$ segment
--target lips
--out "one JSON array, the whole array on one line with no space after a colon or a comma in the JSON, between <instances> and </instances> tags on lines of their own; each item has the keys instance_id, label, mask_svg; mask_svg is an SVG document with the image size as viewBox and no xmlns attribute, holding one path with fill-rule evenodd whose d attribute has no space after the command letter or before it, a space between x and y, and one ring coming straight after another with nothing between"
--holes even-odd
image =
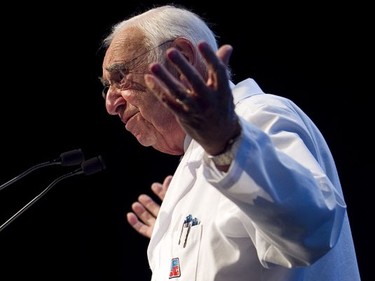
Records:
<instances>
[{"instance_id":1,"label":"lips","mask_svg":"<svg viewBox=\"0 0 375 281\"><path fill-rule=\"evenodd\" d=\"M136 113L135 113L132 115L122 119L122 121L125 125L125 127L129 132L131 129L131 125L132 121L134 118L138 113L137 111Z\"/></svg>"},{"instance_id":2,"label":"lips","mask_svg":"<svg viewBox=\"0 0 375 281\"><path fill-rule=\"evenodd\" d=\"M120 117L121 121L126 125L132 117L138 113L136 112L129 114L125 114L125 113L121 116Z\"/></svg>"}]
</instances>

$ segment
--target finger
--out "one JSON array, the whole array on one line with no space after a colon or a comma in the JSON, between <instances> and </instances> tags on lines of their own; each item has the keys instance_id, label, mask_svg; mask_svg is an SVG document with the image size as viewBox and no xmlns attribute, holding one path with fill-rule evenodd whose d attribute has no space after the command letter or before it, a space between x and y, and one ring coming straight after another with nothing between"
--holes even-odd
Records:
<instances>
[{"instance_id":1,"label":"finger","mask_svg":"<svg viewBox=\"0 0 375 281\"><path fill-rule=\"evenodd\" d=\"M194 68L192 64L188 62L184 56L175 48L172 48L167 51L167 57L175 66L186 78L185 80L189 83L193 91L186 92L186 87L184 87L182 92L188 99L192 93L197 92L199 93L205 90L206 86L206 82L203 79L200 73Z\"/></svg>"},{"instance_id":2,"label":"finger","mask_svg":"<svg viewBox=\"0 0 375 281\"><path fill-rule=\"evenodd\" d=\"M138 202L134 202L132 205L132 211L134 212L140 222L141 221L143 224L148 225L152 225L155 219L155 218L142 204Z\"/></svg>"},{"instance_id":3,"label":"finger","mask_svg":"<svg viewBox=\"0 0 375 281\"><path fill-rule=\"evenodd\" d=\"M163 200L165 195L165 191L163 189L163 185L160 183L153 183L151 186L152 191L157 195L160 200Z\"/></svg>"},{"instance_id":4,"label":"finger","mask_svg":"<svg viewBox=\"0 0 375 281\"><path fill-rule=\"evenodd\" d=\"M229 60L232 50L230 45L224 45L222 50L221 47L218 51L220 56L219 58L209 45L205 41L198 44L199 50L206 61L209 68L215 75L211 75L210 78L215 87L218 88L225 89L225 87L229 87L227 79L228 78L227 71L227 64Z\"/></svg>"},{"instance_id":5,"label":"finger","mask_svg":"<svg viewBox=\"0 0 375 281\"><path fill-rule=\"evenodd\" d=\"M172 178L171 174L164 179L164 180L163 184L155 182L151 186L152 191L159 197L159 199L163 200L164 198L170 183L172 179Z\"/></svg>"},{"instance_id":6,"label":"finger","mask_svg":"<svg viewBox=\"0 0 375 281\"><path fill-rule=\"evenodd\" d=\"M126 215L128 223L140 234L144 236L149 238L151 237L152 229L153 227L145 225L145 224L140 221L139 220L136 214L132 213L133 212L128 212Z\"/></svg>"},{"instance_id":7,"label":"finger","mask_svg":"<svg viewBox=\"0 0 375 281\"><path fill-rule=\"evenodd\" d=\"M151 92L167 107L173 111L177 113L188 113L189 109L186 104L182 102L186 97L187 95L181 94L183 86L178 87L180 88L179 93L174 92L173 88L177 88L177 86L173 86L171 89L167 88L164 82L167 80L170 81L169 79L175 80L174 82L170 82L167 84L179 83L181 86L182 84L178 82L173 78L169 76L171 76L164 68L164 67L158 64L153 64L152 68L153 70L153 74L147 74L144 76L146 85ZM161 76L163 80L160 79Z\"/></svg>"},{"instance_id":8,"label":"finger","mask_svg":"<svg viewBox=\"0 0 375 281\"><path fill-rule=\"evenodd\" d=\"M165 194L172 180L173 176L171 175L167 176L164 180L163 185L163 187L164 192Z\"/></svg>"},{"instance_id":9,"label":"finger","mask_svg":"<svg viewBox=\"0 0 375 281\"><path fill-rule=\"evenodd\" d=\"M232 46L227 44L220 47L218 51L216 53L217 57L228 67L229 65L229 61L233 51L233 47Z\"/></svg>"},{"instance_id":10,"label":"finger","mask_svg":"<svg viewBox=\"0 0 375 281\"><path fill-rule=\"evenodd\" d=\"M133 210L140 217L142 221L149 224L154 223L156 217L159 211L160 207L159 203L158 205L150 196L143 194L139 196L138 201L138 202L133 203ZM134 209L135 208L137 208L137 211ZM139 213L137 213L138 210Z\"/></svg>"}]
</instances>

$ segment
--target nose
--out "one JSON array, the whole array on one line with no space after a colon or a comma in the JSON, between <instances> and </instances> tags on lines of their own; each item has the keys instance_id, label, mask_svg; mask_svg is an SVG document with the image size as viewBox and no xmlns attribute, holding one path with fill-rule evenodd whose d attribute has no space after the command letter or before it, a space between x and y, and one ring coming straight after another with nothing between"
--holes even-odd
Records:
<instances>
[{"instance_id":1,"label":"nose","mask_svg":"<svg viewBox=\"0 0 375 281\"><path fill-rule=\"evenodd\" d=\"M105 97L105 101L106 111L111 115L115 115L119 114L119 112L120 108L124 106L126 103L125 99L122 96L120 91L114 87L109 87L109 88Z\"/></svg>"}]
</instances>

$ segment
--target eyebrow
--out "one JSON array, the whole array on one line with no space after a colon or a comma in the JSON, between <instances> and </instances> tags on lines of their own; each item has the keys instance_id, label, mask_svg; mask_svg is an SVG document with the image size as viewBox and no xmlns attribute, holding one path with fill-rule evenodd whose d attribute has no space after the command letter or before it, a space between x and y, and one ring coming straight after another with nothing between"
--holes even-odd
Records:
<instances>
[{"instance_id":1,"label":"eyebrow","mask_svg":"<svg viewBox=\"0 0 375 281\"><path fill-rule=\"evenodd\" d=\"M137 60L141 58L145 55L146 55L150 52L166 44L174 41L176 39L170 39L165 41L153 47L148 49L134 57L128 61L123 62L119 63L115 63L105 69L110 73L116 71L123 71L131 67L129 67L129 66L136 62L137 62Z\"/></svg>"},{"instance_id":2,"label":"eyebrow","mask_svg":"<svg viewBox=\"0 0 375 281\"><path fill-rule=\"evenodd\" d=\"M116 71L123 71L127 69L126 65L133 61L132 59L131 61L127 62L115 63L106 68L106 70L110 73L112 73Z\"/></svg>"},{"instance_id":3,"label":"eyebrow","mask_svg":"<svg viewBox=\"0 0 375 281\"><path fill-rule=\"evenodd\" d=\"M174 41L176 39L169 39L151 48L140 54L128 61L124 62L115 63L106 68L106 70L110 73L112 73L116 71L123 71L129 68L129 67L126 66L129 65L144 55L145 55L151 51L164 45L165 44L169 43ZM107 86L109 83L101 76L100 75L99 79L104 86Z\"/></svg>"},{"instance_id":4,"label":"eyebrow","mask_svg":"<svg viewBox=\"0 0 375 281\"><path fill-rule=\"evenodd\" d=\"M126 63L115 63L106 68L106 70L110 73L114 73L112 72L118 71L120 72L126 70L126 64L128 63L124 62ZM104 80L103 76L99 76L98 78L103 85L104 86L108 86L109 84L109 83L105 78Z\"/></svg>"}]
</instances>

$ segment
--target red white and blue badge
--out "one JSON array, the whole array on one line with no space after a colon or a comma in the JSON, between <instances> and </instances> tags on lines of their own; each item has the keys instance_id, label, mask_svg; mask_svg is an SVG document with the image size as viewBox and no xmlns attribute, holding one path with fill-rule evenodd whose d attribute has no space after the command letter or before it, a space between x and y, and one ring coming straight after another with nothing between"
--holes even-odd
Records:
<instances>
[{"instance_id":1,"label":"red white and blue badge","mask_svg":"<svg viewBox=\"0 0 375 281\"><path fill-rule=\"evenodd\" d=\"M181 276L180 265L180 263L179 258L172 258L171 263L171 267L169 275L169 279L176 278Z\"/></svg>"}]
</instances>

